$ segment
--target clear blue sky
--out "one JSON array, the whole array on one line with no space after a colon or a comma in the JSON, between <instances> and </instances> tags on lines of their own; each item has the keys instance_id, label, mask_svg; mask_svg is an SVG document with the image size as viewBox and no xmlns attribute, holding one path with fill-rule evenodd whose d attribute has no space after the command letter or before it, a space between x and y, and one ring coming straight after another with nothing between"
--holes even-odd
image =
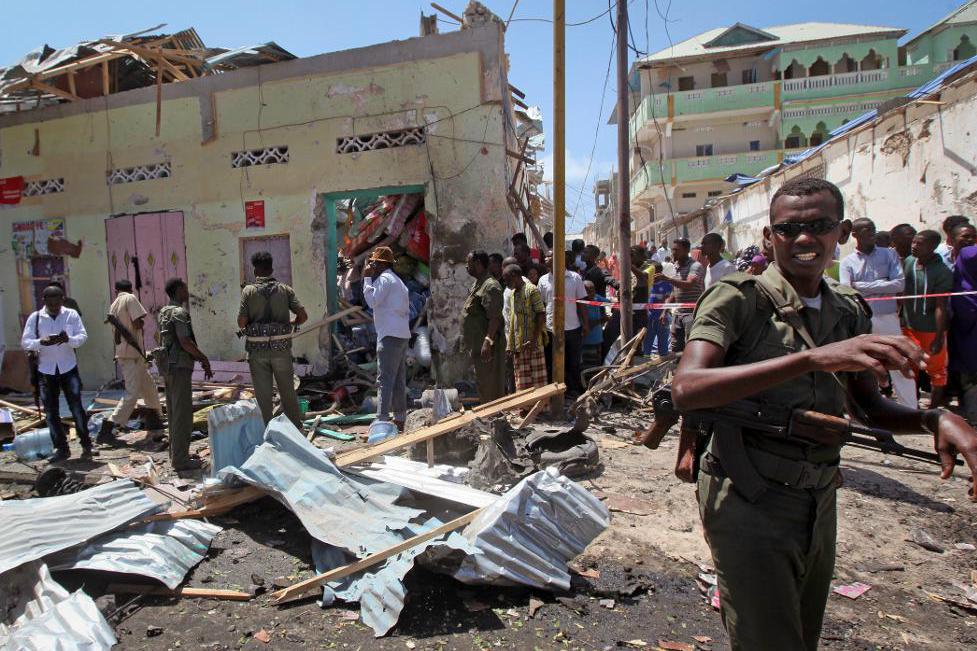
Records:
<instances>
[{"instance_id":1,"label":"clear blue sky","mask_svg":"<svg viewBox=\"0 0 977 651\"><path fill-rule=\"evenodd\" d=\"M42 5L17 1L5 6L0 43L0 66L12 64L27 52L45 43L57 49L86 39L138 30L165 22L172 31L193 25L207 45L234 47L273 40L300 57L417 36L420 10L431 13L430 3L413 0L278 0L274 2L249 0L184 2L175 0L166 3L96 0L81 2L58 0ZM704 0L631 0L629 6L635 47L654 52L669 45L662 15L667 15L669 36L676 42L705 30L739 21L759 27L806 21L839 22L903 27L915 33L935 22L964 0L819 0L815 2L793 2ZM606 175L616 160L614 127L606 124L616 94L613 70L607 84L602 116L598 118L613 36L607 15L591 23L567 29L567 210L577 210L567 232L579 231L592 216L591 188L596 175ZM551 135L552 99L552 24L526 19L553 17L551 0L520 0L505 40L511 61L510 81L528 94L529 103L538 104L545 113L547 135ZM567 22L581 22L608 9L607 0L567 0ZM483 0L502 19L508 16L515 0ZM468 0L441 0L441 4L459 15ZM442 22L442 31L457 28Z\"/></svg>"}]
</instances>

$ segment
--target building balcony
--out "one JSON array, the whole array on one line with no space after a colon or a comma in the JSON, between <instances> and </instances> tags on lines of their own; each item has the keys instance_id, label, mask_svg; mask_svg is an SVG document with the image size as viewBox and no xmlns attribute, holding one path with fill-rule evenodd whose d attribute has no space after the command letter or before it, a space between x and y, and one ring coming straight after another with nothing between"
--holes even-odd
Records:
<instances>
[{"instance_id":1,"label":"building balcony","mask_svg":"<svg viewBox=\"0 0 977 651\"><path fill-rule=\"evenodd\" d=\"M633 142L658 138L653 116L658 119L659 127L664 130L668 121L723 112L737 112L741 114L772 111L780 108L784 101L800 101L877 94L919 87L957 62L922 64L883 69L834 74L688 91L649 95L644 98L630 119L630 131Z\"/></svg>"},{"instance_id":2,"label":"building balcony","mask_svg":"<svg viewBox=\"0 0 977 651\"><path fill-rule=\"evenodd\" d=\"M684 184L703 182L716 182L736 173L755 175L763 170L776 164L782 160L782 150L773 150L744 152L703 157L694 157L663 160L661 170L658 161L650 161L636 171L631 177L630 194L632 203L639 206L648 206L656 197L663 196L666 191L670 193L673 186Z\"/></svg>"}]
</instances>

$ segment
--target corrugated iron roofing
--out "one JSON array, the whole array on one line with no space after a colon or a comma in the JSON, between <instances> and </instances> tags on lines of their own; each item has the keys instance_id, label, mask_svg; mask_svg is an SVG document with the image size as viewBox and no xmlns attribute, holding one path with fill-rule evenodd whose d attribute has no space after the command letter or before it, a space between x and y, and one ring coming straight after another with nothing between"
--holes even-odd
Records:
<instances>
[{"instance_id":1,"label":"corrugated iron roofing","mask_svg":"<svg viewBox=\"0 0 977 651\"><path fill-rule=\"evenodd\" d=\"M45 559L53 570L82 569L106 571L145 576L158 580L171 589L176 588L183 580L189 570L203 560L214 537L221 531L221 527L200 521L188 520L170 521L158 521L111 532L99 537L86 545L65 550Z\"/></svg>"},{"instance_id":2,"label":"corrugated iron roofing","mask_svg":"<svg viewBox=\"0 0 977 651\"><path fill-rule=\"evenodd\" d=\"M217 474L222 480L232 477L264 489L293 511L311 535L324 543L342 548L360 557L379 551L396 544L402 540L395 532L406 527L411 520L421 514L422 510L395 505L396 501L406 494L402 487L344 474L327 457L324 452L308 442L287 418L280 416L269 422L264 434L264 441L240 467L227 466Z\"/></svg>"},{"instance_id":3,"label":"corrugated iron roofing","mask_svg":"<svg viewBox=\"0 0 977 651\"><path fill-rule=\"evenodd\" d=\"M38 561L23 565L3 576L4 589L0 599L4 612L14 619L8 627L0 620L0 648L21 651L98 651L111 649L117 642L113 630L90 597L80 590L70 594L52 578L46 565Z\"/></svg>"},{"instance_id":4,"label":"corrugated iron roofing","mask_svg":"<svg viewBox=\"0 0 977 651\"><path fill-rule=\"evenodd\" d=\"M0 502L0 574L20 565L64 549L81 544L146 515L159 511L160 507L151 500L129 480L118 480L64 496Z\"/></svg>"},{"instance_id":5,"label":"corrugated iron roofing","mask_svg":"<svg viewBox=\"0 0 977 651\"><path fill-rule=\"evenodd\" d=\"M527 477L482 512L461 534L474 545L477 553L468 556L454 574L455 578L465 583L505 585L518 584L549 590L569 590L571 580L566 565L609 525L609 512L601 502L584 488L558 473L554 467Z\"/></svg>"}]
</instances>

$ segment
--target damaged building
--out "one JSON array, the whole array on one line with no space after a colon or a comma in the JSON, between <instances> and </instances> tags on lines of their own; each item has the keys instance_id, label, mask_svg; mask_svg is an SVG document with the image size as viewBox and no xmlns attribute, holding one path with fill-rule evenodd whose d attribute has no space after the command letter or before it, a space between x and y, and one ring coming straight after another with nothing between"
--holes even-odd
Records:
<instances>
[{"instance_id":1,"label":"damaged building","mask_svg":"<svg viewBox=\"0 0 977 651\"><path fill-rule=\"evenodd\" d=\"M459 356L461 308L470 285L463 262L472 247L505 252L513 231L533 230L542 205L535 188L543 180L534 156L541 145L541 121L509 83L502 22L473 2L459 31L437 34L436 22L423 19L421 37L298 59L274 43L237 49L208 48L192 29L172 34L144 33L98 39L59 51L43 47L0 73L0 182L2 186L0 267L4 276L2 328L7 351L17 351L23 322L40 306L40 293L50 280L60 280L81 308L91 339L78 351L83 380L98 385L115 376L110 331L99 327L113 297L114 280L129 277L145 307L155 314L167 301L163 284L173 275L187 278L199 344L212 360L243 360L244 342L233 336L241 286L251 279L250 254L263 249L274 254L276 278L292 285L313 319L340 310L340 259L354 260L376 244L389 243L407 256L408 272L430 296L424 307L437 379L450 383L466 375L467 357ZM295 353L305 372L326 373L334 356L328 328L296 340ZM155 334L151 319L146 331L148 349Z\"/></svg>"}]
</instances>

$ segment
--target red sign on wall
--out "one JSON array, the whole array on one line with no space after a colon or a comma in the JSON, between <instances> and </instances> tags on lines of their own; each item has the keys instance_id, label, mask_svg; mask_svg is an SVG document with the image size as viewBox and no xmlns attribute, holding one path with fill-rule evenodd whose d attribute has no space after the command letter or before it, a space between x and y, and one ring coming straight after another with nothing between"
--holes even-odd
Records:
<instances>
[{"instance_id":1,"label":"red sign on wall","mask_svg":"<svg viewBox=\"0 0 977 651\"><path fill-rule=\"evenodd\" d=\"M265 204L264 200L257 200L255 201L249 201L245 202L246 228L265 228Z\"/></svg>"},{"instance_id":2,"label":"red sign on wall","mask_svg":"<svg viewBox=\"0 0 977 651\"><path fill-rule=\"evenodd\" d=\"M0 204L16 204L20 203L24 186L24 179L22 175L14 177L0 178Z\"/></svg>"}]
</instances>

